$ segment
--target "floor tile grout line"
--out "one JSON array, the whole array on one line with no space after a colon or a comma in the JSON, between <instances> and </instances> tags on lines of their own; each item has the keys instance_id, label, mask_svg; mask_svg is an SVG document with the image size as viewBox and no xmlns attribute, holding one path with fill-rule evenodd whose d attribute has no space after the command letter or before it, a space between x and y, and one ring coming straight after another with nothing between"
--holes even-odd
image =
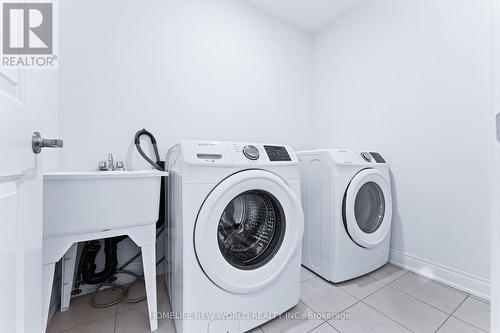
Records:
<instances>
[{"instance_id":1,"label":"floor tile grout line","mask_svg":"<svg viewBox=\"0 0 500 333\"><path fill-rule=\"evenodd\" d=\"M332 325L328 320L326 323L338 332L341 333L343 332L341 331L337 328Z\"/></svg>"},{"instance_id":2,"label":"floor tile grout line","mask_svg":"<svg viewBox=\"0 0 500 333\"><path fill-rule=\"evenodd\" d=\"M362 301L358 299L358 301L347 308L341 311L340 314L344 313L353 307L361 302L362 302ZM343 333L329 322L334 318L331 319L325 322L339 332L341 333Z\"/></svg>"},{"instance_id":3,"label":"floor tile grout line","mask_svg":"<svg viewBox=\"0 0 500 333\"><path fill-rule=\"evenodd\" d=\"M301 300L300 301L300 302L314 313L320 315L320 318L319 318L322 322L322 324L326 322L328 322L328 320L322 319L325 317L323 317L321 312L316 311L309 306Z\"/></svg>"},{"instance_id":4,"label":"floor tile grout line","mask_svg":"<svg viewBox=\"0 0 500 333\"><path fill-rule=\"evenodd\" d=\"M316 311L309 306L305 303L304 302L303 300L299 298L299 303L301 303L307 308L313 312L315 314L320 314L320 313ZM321 318L321 321L322 319L324 323L326 321Z\"/></svg>"},{"instance_id":5,"label":"floor tile grout line","mask_svg":"<svg viewBox=\"0 0 500 333\"><path fill-rule=\"evenodd\" d=\"M389 286L397 281L401 279L405 276L410 273L408 270L407 272L393 280L387 283L384 283L382 287L369 295L366 297L362 299L364 299L374 294L384 288ZM382 280L376 280L375 278L375 280L380 282Z\"/></svg>"},{"instance_id":6,"label":"floor tile grout line","mask_svg":"<svg viewBox=\"0 0 500 333\"><path fill-rule=\"evenodd\" d=\"M316 311L309 306L305 303L299 298L299 303L302 303L303 305L314 313L316 314L320 314L320 313ZM322 325L327 321L323 319L322 315L320 319L322 321L319 325L314 327L314 328L306 332L310 332L318 327ZM310 319L305 319L308 320Z\"/></svg>"},{"instance_id":7,"label":"floor tile grout line","mask_svg":"<svg viewBox=\"0 0 500 333\"><path fill-rule=\"evenodd\" d=\"M325 323L327 324L335 330L340 333L342 333L339 329L335 327L328 321Z\"/></svg>"},{"instance_id":8,"label":"floor tile grout line","mask_svg":"<svg viewBox=\"0 0 500 333\"><path fill-rule=\"evenodd\" d=\"M398 289L389 285L386 287L388 287L405 295L413 299L431 307L445 314L445 315L449 315L448 313L440 309L435 306L424 301L416 297ZM465 299L469 298L468 297L468 295L464 295L466 296Z\"/></svg>"},{"instance_id":9,"label":"floor tile grout line","mask_svg":"<svg viewBox=\"0 0 500 333\"><path fill-rule=\"evenodd\" d=\"M439 331L443 325L447 322L460 307L469 297L469 294L455 309L447 318L435 331L435 333Z\"/></svg>"},{"instance_id":10,"label":"floor tile grout line","mask_svg":"<svg viewBox=\"0 0 500 333\"><path fill-rule=\"evenodd\" d=\"M381 290L388 286L388 284L384 284L386 285L383 285L379 288L367 295L367 296L360 298L347 290L345 290L341 287L338 288L340 288L344 291L348 293L352 296L361 301L367 298ZM378 280L374 280L378 282L380 281Z\"/></svg>"},{"instance_id":11,"label":"floor tile grout line","mask_svg":"<svg viewBox=\"0 0 500 333\"><path fill-rule=\"evenodd\" d=\"M311 329L305 332L308 333L312 332L312 331L326 323L328 322L324 321L323 322Z\"/></svg>"},{"instance_id":12,"label":"floor tile grout line","mask_svg":"<svg viewBox=\"0 0 500 333\"><path fill-rule=\"evenodd\" d=\"M88 321L84 323L61 330L57 330L56 333L62 333L67 332L74 329L83 327L83 326L94 323L101 320L107 319L113 316L117 317L116 316L115 314L111 314L111 315L104 316L104 317Z\"/></svg>"},{"instance_id":13,"label":"floor tile grout line","mask_svg":"<svg viewBox=\"0 0 500 333\"><path fill-rule=\"evenodd\" d=\"M477 296L473 295L469 293L470 294L468 294L471 298L486 304L490 306L491 304L491 302L487 300Z\"/></svg>"},{"instance_id":14,"label":"floor tile grout line","mask_svg":"<svg viewBox=\"0 0 500 333\"><path fill-rule=\"evenodd\" d=\"M409 273L409 271L392 281L386 284L384 284L378 289L372 292L368 295L362 298L360 298L358 297L346 290L343 290L360 301L362 301L378 292L386 287L387 287L394 282L398 280ZM381 282L381 280L374 279L372 276L371 278L378 282ZM343 287L338 287L341 288Z\"/></svg>"},{"instance_id":15,"label":"floor tile grout line","mask_svg":"<svg viewBox=\"0 0 500 333\"><path fill-rule=\"evenodd\" d=\"M378 312L392 321L396 323L409 331L414 333L416 331L414 331L398 321L386 314L380 310L363 301L360 301L364 304L369 307Z\"/></svg>"},{"instance_id":16,"label":"floor tile grout line","mask_svg":"<svg viewBox=\"0 0 500 333\"><path fill-rule=\"evenodd\" d=\"M470 295L470 294L462 290L455 287L451 286L439 281L422 275L412 271L408 271L408 273L410 273L431 283L437 286L443 287L451 291L453 291L459 293L463 295ZM397 280L393 281L396 282L396 281Z\"/></svg>"},{"instance_id":17,"label":"floor tile grout line","mask_svg":"<svg viewBox=\"0 0 500 333\"><path fill-rule=\"evenodd\" d=\"M386 283L382 283L381 287L375 290L363 298L359 298L347 290L337 286L329 281L324 280L329 284L335 287L354 298L357 301L343 310L336 312L339 314L344 313L358 304L361 303L367 306L386 317L393 322L411 332L414 332L404 325L378 309L364 302L366 299L385 288L388 287L412 298L439 311L448 315L446 319L437 329L436 332L447 322L453 317L461 322L465 323L474 327L483 332L487 332L486 331L467 321L454 316L455 312L470 298L482 303L489 305L487 302L477 298L472 295L457 289L452 288L440 283L435 285L441 286L465 295L465 297L457 307L449 314L438 308L393 286L397 282L412 272L407 270L405 273L391 281ZM311 332L326 323L336 331L341 332L329 322L333 320L333 318L326 321L322 315L319 319L319 323L306 332ZM102 320L110 318L113 315L109 315L98 319L92 320L82 324L57 332L65 332ZM115 307L114 322L114 332L116 332L117 326L118 307ZM304 283L314 279L323 279L314 273L307 279L300 282ZM320 314L320 312L317 312L301 300L300 301L302 304L313 312ZM436 282L431 279L427 278L415 273L418 277L422 277L432 283ZM376 282L380 282L383 280L378 280L367 274L368 277ZM125 312L134 309L129 309L124 311ZM262 333L265 332L259 328Z\"/></svg>"},{"instance_id":18,"label":"floor tile grout line","mask_svg":"<svg viewBox=\"0 0 500 333\"><path fill-rule=\"evenodd\" d=\"M386 286L389 286L391 284L395 283L395 282L400 280L404 277L411 273L411 272L407 270L406 273L405 273L393 280L386 284Z\"/></svg>"},{"instance_id":19,"label":"floor tile grout line","mask_svg":"<svg viewBox=\"0 0 500 333\"><path fill-rule=\"evenodd\" d=\"M351 296L355 298L357 300L356 304L357 303L363 299L360 299L360 298L356 296L352 293L347 290L345 290L341 287L337 287L340 289Z\"/></svg>"},{"instance_id":20,"label":"floor tile grout line","mask_svg":"<svg viewBox=\"0 0 500 333\"><path fill-rule=\"evenodd\" d=\"M313 273L316 276L312 276L318 278L319 278L332 285L338 288L352 296L357 299L361 301L374 294L384 288L397 281L405 276L411 272L407 270L406 271L406 272L400 276L389 282L385 283L383 283L382 287L381 287L368 295L368 296L361 298L358 297L346 290L344 290L343 286L338 286L334 283L323 278ZM382 280L379 280L370 275L372 273L367 273L369 274L363 275L370 278L377 282L382 282ZM311 280L311 278L308 279L300 282L305 282ZM400 268L400 270L404 270L406 269ZM355 279L351 279L353 280L357 279L356 277Z\"/></svg>"},{"instance_id":21,"label":"floor tile grout line","mask_svg":"<svg viewBox=\"0 0 500 333\"><path fill-rule=\"evenodd\" d=\"M336 313L339 314L343 313L351 308L357 304L361 302L361 300L347 292L343 291L346 293L356 299L356 302L348 307ZM309 306L301 300L299 301L312 311L317 314L321 314L321 313L316 311ZM324 321L323 322L321 325L324 323L327 323L335 329L338 330L330 324L329 324L329 320L325 320L322 318L320 319ZM330 284L330 282L325 280L326 282ZM316 327L314 328L316 328L320 326L320 325ZM344 290L340 290L342 291Z\"/></svg>"},{"instance_id":22,"label":"floor tile grout line","mask_svg":"<svg viewBox=\"0 0 500 333\"><path fill-rule=\"evenodd\" d=\"M403 327L411 332L414 332L405 326L396 321L385 314L376 309L375 309L362 301L381 290L387 287L394 282L400 279L406 275L410 273L410 271L406 271L405 273L393 280L387 283L383 283L383 286L365 297L360 299L346 290L339 286L337 286L329 281L325 280L329 284L354 297L358 301L353 304L347 308L338 313L343 313L347 311L351 308L360 303L362 303L368 306L388 318L392 321ZM339 332L342 333L337 328L330 323L332 319L324 321L329 325ZM314 312L319 313L314 310L301 300L303 304ZM370 277L375 281L379 282L383 281L374 278L368 274L366 276ZM323 279L317 276L316 277ZM305 280L307 281L311 279ZM316 328L320 326L314 327ZM301 281L304 282L306 281Z\"/></svg>"},{"instance_id":23,"label":"floor tile grout line","mask_svg":"<svg viewBox=\"0 0 500 333\"><path fill-rule=\"evenodd\" d=\"M361 299L355 304L353 306L359 303L362 303L367 306L378 312L389 319L402 327L403 327L411 332L415 332L387 315L381 311L368 304L364 302L364 300L380 291L385 288L390 286L393 283L401 279L405 276L411 272L407 270L407 272L388 283L383 285L381 288L376 290L367 296ZM378 281L382 281L380 280L374 279L374 280ZM333 327L333 328L337 329L334 327Z\"/></svg>"},{"instance_id":24,"label":"floor tile grout line","mask_svg":"<svg viewBox=\"0 0 500 333\"><path fill-rule=\"evenodd\" d=\"M482 332L488 333L488 331L486 331L481 328L477 327L477 326L458 317L451 315L450 318L452 317L457 320L464 323L469 325L475 328L476 328Z\"/></svg>"},{"instance_id":25,"label":"floor tile grout line","mask_svg":"<svg viewBox=\"0 0 500 333\"><path fill-rule=\"evenodd\" d=\"M409 273L411 272L403 268L398 267L398 271L406 271L405 273L398 277L393 280L392 280L385 285L390 284L400 279ZM391 275L390 273L387 277L381 278L383 279L378 279L370 275L376 271L366 274L377 281L381 281L385 278L386 278Z\"/></svg>"},{"instance_id":26,"label":"floor tile grout line","mask_svg":"<svg viewBox=\"0 0 500 333\"><path fill-rule=\"evenodd\" d=\"M314 278L316 278L316 276L312 276L303 280L301 280L301 283L304 282L308 281Z\"/></svg>"},{"instance_id":27,"label":"floor tile grout line","mask_svg":"<svg viewBox=\"0 0 500 333\"><path fill-rule=\"evenodd\" d=\"M117 318L118 316L118 307L116 304L115 311L115 317L114 328L113 332L116 333Z\"/></svg>"},{"instance_id":28,"label":"floor tile grout line","mask_svg":"<svg viewBox=\"0 0 500 333\"><path fill-rule=\"evenodd\" d=\"M417 273L413 273L415 274L428 280L435 285L443 287L455 292L467 295L471 295L466 292L457 288L446 284L437 280L434 280L418 274Z\"/></svg>"},{"instance_id":29,"label":"floor tile grout line","mask_svg":"<svg viewBox=\"0 0 500 333\"><path fill-rule=\"evenodd\" d=\"M305 333L308 333L317 328L325 323L327 323L328 322L323 319L324 318L320 318L321 322L316 326L315 326L310 330L309 330ZM316 311L309 306L305 303L304 303L302 299L299 299L299 303L301 303L307 308L313 312L315 314L320 314L320 313ZM259 327L259 330L265 333L263 329ZM272 322L270 321L266 323L261 324L263 325L262 326L266 325L267 323ZM304 320L308 320L310 319L306 319Z\"/></svg>"},{"instance_id":30,"label":"floor tile grout line","mask_svg":"<svg viewBox=\"0 0 500 333\"><path fill-rule=\"evenodd\" d=\"M322 278L319 278L325 282L330 286L333 287L346 294L349 296L353 297L357 302L345 309L340 311L339 313L341 313L354 305L360 301L361 301L359 298L344 290L341 287L337 286L333 283L332 282ZM300 299L300 301L304 304L314 312L317 313L316 311L315 311L309 306Z\"/></svg>"},{"instance_id":31,"label":"floor tile grout line","mask_svg":"<svg viewBox=\"0 0 500 333\"><path fill-rule=\"evenodd\" d=\"M301 264L301 269L305 269L306 270L310 273L311 273L309 278L305 279L306 280L301 280L301 282L304 282L309 280L313 278L321 278L321 276L320 276L311 270L302 265Z\"/></svg>"},{"instance_id":32,"label":"floor tile grout line","mask_svg":"<svg viewBox=\"0 0 500 333\"><path fill-rule=\"evenodd\" d=\"M452 317L468 324L484 332L488 332L482 329L474 324L467 321L467 320L459 318L459 317L454 316L455 313L462 304L465 303L466 300L470 298L474 299L474 297L470 294L468 294L468 296L461 304L450 316L451 317Z\"/></svg>"},{"instance_id":33,"label":"floor tile grout line","mask_svg":"<svg viewBox=\"0 0 500 333\"><path fill-rule=\"evenodd\" d=\"M339 312L340 314L344 313L358 304L361 303L365 304L362 299L359 299L353 295L352 296L357 299L357 302L348 307L340 312ZM331 319L326 321L327 325L328 324L340 333L342 333L339 329L334 326L330 322L333 318Z\"/></svg>"}]
</instances>

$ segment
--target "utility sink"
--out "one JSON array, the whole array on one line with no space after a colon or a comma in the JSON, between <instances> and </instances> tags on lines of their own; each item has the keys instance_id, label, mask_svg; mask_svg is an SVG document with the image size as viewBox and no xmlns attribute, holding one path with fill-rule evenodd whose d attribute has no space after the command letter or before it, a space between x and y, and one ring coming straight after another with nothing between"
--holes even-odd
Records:
<instances>
[{"instance_id":1,"label":"utility sink","mask_svg":"<svg viewBox=\"0 0 500 333\"><path fill-rule=\"evenodd\" d=\"M152 170L142 171L106 171L84 172L57 172L45 173L43 179L44 207L43 218L43 261L42 286L44 329L46 326L56 263L62 259L61 310L66 310L69 306L76 264L78 242L127 235L141 248L142 260L149 313L157 313L156 286L156 258L155 254L156 234L156 223L158 219L161 182L161 178L169 173ZM149 319L151 331L158 329L158 319L150 315Z\"/></svg>"},{"instance_id":2,"label":"utility sink","mask_svg":"<svg viewBox=\"0 0 500 333\"><path fill-rule=\"evenodd\" d=\"M154 170L136 171L54 172L44 174L43 179L44 208L43 219L43 235L45 239L81 234L96 233L116 229L120 229L146 225L155 223L158 218L158 213L161 177L168 173Z\"/></svg>"}]
</instances>

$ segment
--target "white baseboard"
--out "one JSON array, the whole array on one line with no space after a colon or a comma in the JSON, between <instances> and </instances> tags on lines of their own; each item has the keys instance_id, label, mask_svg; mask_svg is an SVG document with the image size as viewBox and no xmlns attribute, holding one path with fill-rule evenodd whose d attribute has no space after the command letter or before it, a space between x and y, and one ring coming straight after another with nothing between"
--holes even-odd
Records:
<instances>
[{"instance_id":1,"label":"white baseboard","mask_svg":"<svg viewBox=\"0 0 500 333\"><path fill-rule=\"evenodd\" d=\"M464 291L478 297L488 300L490 299L490 280L480 276L444 265L393 249L390 249L390 263L434 280Z\"/></svg>"}]
</instances>

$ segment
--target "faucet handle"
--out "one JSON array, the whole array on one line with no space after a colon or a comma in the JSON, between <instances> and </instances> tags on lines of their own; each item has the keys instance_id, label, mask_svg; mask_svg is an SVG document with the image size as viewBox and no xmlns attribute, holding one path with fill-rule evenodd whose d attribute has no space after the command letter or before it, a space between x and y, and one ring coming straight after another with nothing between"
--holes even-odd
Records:
<instances>
[{"instance_id":1,"label":"faucet handle","mask_svg":"<svg viewBox=\"0 0 500 333\"><path fill-rule=\"evenodd\" d=\"M107 171L108 169L107 170L107 165L106 161L99 161L98 166L98 171Z\"/></svg>"},{"instance_id":2,"label":"faucet handle","mask_svg":"<svg viewBox=\"0 0 500 333\"><path fill-rule=\"evenodd\" d=\"M125 169L124 162L122 161L117 161L115 166L115 170L120 171L125 171Z\"/></svg>"}]
</instances>

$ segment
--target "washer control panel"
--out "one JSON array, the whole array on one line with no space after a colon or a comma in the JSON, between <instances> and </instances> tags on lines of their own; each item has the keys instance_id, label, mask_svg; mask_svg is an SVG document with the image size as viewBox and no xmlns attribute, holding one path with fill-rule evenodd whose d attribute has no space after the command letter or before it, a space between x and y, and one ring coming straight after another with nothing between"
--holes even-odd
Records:
<instances>
[{"instance_id":1,"label":"washer control panel","mask_svg":"<svg viewBox=\"0 0 500 333\"><path fill-rule=\"evenodd\" d=\"M265 149L270 161L272 162L281 161L291 161L291 158L285 146L272 146L264 145L264 149Z\"/></svg>"},{"instance_id":2,"label":"washer control panel","mask_svg":"<svg viewBox=\"0 0 500 333\"><path fill-rule=\"evenodd\" d=\"M256 143L209 141L186 140L181 142L176 146L170 149L178 149L182 151L182 157L187 164L194 165L240 166L250 167L256 167L270 165L293 165L297 163L297 158L290 146L282 145L265 145Z\"/></svg>"},{"instance_id":3,"label":"washer control panel","mask_svg":"<svg viewBox=\"0 0 500 333\"><path fill-rule=\"evenodd\" d=\"M245 156L246 157L251 160L257 160L259 157L259 151L257 147L253 145L248 145L244 147L242 151Z\"/></svg>"}]
</instances>

